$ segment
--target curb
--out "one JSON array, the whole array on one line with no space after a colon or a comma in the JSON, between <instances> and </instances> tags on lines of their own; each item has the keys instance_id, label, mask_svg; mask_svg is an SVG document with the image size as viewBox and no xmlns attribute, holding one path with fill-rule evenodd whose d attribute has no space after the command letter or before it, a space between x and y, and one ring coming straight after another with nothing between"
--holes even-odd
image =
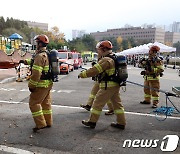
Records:
<instances>
[{"instance_id":1,"label":"curb","mask_svg":"<svg viewBox=\"0 0 180 154\"><path fill-rule=\"evenodd\" d=\"M0 84L2 84L14 81L16 80L16 77L9 77L11 78L2 79L4 80L0 81Z\"/></svg>"}]
</instances>

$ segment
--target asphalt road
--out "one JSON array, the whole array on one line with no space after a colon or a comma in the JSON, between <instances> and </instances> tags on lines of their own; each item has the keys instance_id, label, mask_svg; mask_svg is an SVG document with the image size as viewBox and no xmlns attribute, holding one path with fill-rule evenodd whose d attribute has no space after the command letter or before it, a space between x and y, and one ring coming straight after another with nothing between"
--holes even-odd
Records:
<instances>
[{"instance_id":1,"label":"asphalt road","mask_svg":"<svg viewBox=\"0 0 180 154\"><path fill-rule=\"evenodd\" d=\"M84 119L88 119L89 113L78 106L82 103L85 104L88 98L91 89L93 85L93 81L90 79L78 79L77 76L81 69L73 71L68 75L60 75L60 81L54 84L52 92L53 104L53 112L54 124L52 128L41 130L40 133L32 134L32 129L34 125L28 106L29 93L26 81L20 83L14 82L4 84L0 84L0 153L12 153L13 149L17 153L42 153L78 153L85 153L89 154L94 153L102 154L107 153L107 154L112 153L117 154L121 153L132 154L136 153L140 154L161 153L163 149L168 149L168 145L172 142L170 139L174 139L173 143L175 146L175 137L180 137L180 114L174 114L166 119L165 121L158 121L164 119L164 116L156 118L150 105L140 105L139 102L143 100L143 88L137 85L127 84L125 93L121 88L120 94L126 113L127 125L124 131L113 128L111 128L110 123L116 120L116 116L105 116L103 111L95 129L89 129L84 127L80 122ZM172 86L180 86L180 78L175 70L170 69L166 69L164 75L161 79L161 88L162 90L171 92ZM130 66L128 68L129 78L127 80L143 84L143 79L140 75L139 76L141 69ZM180 98L170 97L175 106L180 110ZM160 106L165 106L166 98L164 93L161 93L160 98ZM173 153L180 153L180 147L177 147ZM143 147L144 142L149 142L149 147ZM168 142L165 138L170 135ZM129 140L126 145L125 146L126 140ZM106 105L104 109L107 109ZM171 106L169 102L167 103Z\"/></svg>"}]
</instances>

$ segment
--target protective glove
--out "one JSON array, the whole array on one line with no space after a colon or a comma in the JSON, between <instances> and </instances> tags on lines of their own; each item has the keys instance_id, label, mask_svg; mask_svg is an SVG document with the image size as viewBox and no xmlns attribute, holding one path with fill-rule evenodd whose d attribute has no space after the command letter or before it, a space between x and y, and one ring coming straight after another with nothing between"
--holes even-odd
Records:
<instances>
[{"instance_id":1,"label":"protective glove","mask_svg":"<svg viewBox=\"0 0 180 154\"><path fill-rule=\"evenodd\" d=\"M29 88L30 93L31 92L34 92L36 88Z\"/></svg>"},{"instance_id":2,"label":"protective glove","mask_svg":"<svg viewBox=\"0 0 180 154\"><path fill-rule=\"evenodd\" d=\"M93 62L91 63L92 67L97 63L95 62Z\"/></svg>"},{"instance_id":3,"label":"protective glove","mask_svg":"<svg viewBox=\"0 0 180 154\"><path fill-rule=\"evenodd\" d=\"M78 76L78 78L82 78L82 71Z\"/></svg>"},{"instance_id":4,"label":"protective glove","mask_svg":"<svg viewBox=\"0 0 180 154\"><path fill-rule=\"evenodd\" d=\"M24 63L25 61L24 60L20 60L19 63L20 65L20 63Z\"/></svg>"},{"instance_id":5,"label":"protective glove","mask_svg":"<svg viewBox=\"0 0 180 154\"><path fill-rule=\"evenodd\" d=\"M146 71L140 71L142 72L139 74L144 75L146 74Z\"/></svg>"}]
</instances>

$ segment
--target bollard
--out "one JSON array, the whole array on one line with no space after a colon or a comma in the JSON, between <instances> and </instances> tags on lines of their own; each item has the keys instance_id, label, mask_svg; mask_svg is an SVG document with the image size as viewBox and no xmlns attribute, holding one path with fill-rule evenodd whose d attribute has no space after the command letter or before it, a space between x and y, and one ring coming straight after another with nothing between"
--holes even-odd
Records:
<instances>
[{"instance_id":1,"label":"bollard","mask_svg":"<svg viewBox=\"0 0 180 154\"><path fill-rule=\"evenodd\" d=\"M20 64L19 67L17 69L18 79L17 77L16 82L23 82L22 78L21 80L21 74L20 76L21 71Z\"/></svg>"}]
</instances>

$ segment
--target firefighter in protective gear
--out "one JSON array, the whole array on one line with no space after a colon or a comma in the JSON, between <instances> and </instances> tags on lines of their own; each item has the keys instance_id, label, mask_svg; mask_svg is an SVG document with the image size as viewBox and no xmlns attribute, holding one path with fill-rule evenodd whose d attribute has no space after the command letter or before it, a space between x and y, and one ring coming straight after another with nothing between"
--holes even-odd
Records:
<instances>
[{"instance_id":1,"label":"firefighter in protective gear","mask_svg":"<svg viewBox=\"0 0 180 154\"><path fill-rule=\"evenodd\" d=\"M160 81L160 77L162 73L164 70L163 65L163 61L157 56L157 52L161 51L159 47L154 45L154 46L151 47L149 51L149 55L148 59L141 62L142 66L146 69L145 70L141 72L141 76L142 74L144 78L144 101L140 102L142 104L151 104L151 98L153 103L152 108L157 108L159 101L159 97Z\"/></svg>"},{"instance_id":2,"label":"firefighter in protective gear","mask_svg":"<svg viewBox=\"0 0 180 154\"><path fill-rule=\"evenodd\" d=\"M32 131L36 132L40 129L53 126L52 125L52 117L51 100L51 96L50 91L52 88L53 83L51 79L46 78L46 75L49 70L49 63L48 56L46 52L46 47L49 42L48 36L44 35L38 35L35 39L37 44L37 48L36 53L33 59L32 67L32 74L29 81L28 86L31 93L30 95L29 104L30 109L32 113L33 118L36 125L36 127L32 129L34 130ZM27 60L26 64L30 64L32 62L31 60Z\"/></svg>"},{"instance_id":3,"label":"firefighter in protective gear","mask_svg":"<svg viewBox=\"0 0 180 154\"><path fill-rule=\"evenodd\" d=\"M100 85L97 79L97 77L94 77L92 78L95 82L92 89L87 102L86 105L81 104L80 106L88 111L90 111L91 108L93 104L94 98L95 100L96 95L99 90L99 85ZM107 101L108 110L110 111L106 112L105 111L105 115L113 115L114 113L113 107L111 101L109 101L111 100ZM102 58L102 56L101 58L98 54L98 61ZM97 63L94 63L96 62L92 63L92 67ZM98 44L100 43L98 43L96 48L98 49Z\"/></svg>"},{"instance_id":4,"label":"firefighter in protective gear","mask_svg":"<svg viewBox=\"0 0 180 154\"><path fill-rule=\"evenodd\" d=\"M114 127L121 129L125 129L126 122L124 113L124 109L120 99L119 92L120 88L119 84L113 81L109 81L105 82L106 81L102 79L106 76L110 76L114 74L115 72L115 64L113 59L109 57L106 57L107 55L112 54L112 43L109 41L103 41L98 44L98 54L103 57L100 61L91 68L85 71L81 72L78 76L80 78L84 78L98 76L99 85L99 89L97 93L91 109L91 112L89 120L83 120L82 123L86 126L94 129L99 118L103 108L108 100L110 100L112 104L114 109L114 113L116 114L117 118L117 123L111 123L111 126Z\"/></svg>"}]
</instances>

